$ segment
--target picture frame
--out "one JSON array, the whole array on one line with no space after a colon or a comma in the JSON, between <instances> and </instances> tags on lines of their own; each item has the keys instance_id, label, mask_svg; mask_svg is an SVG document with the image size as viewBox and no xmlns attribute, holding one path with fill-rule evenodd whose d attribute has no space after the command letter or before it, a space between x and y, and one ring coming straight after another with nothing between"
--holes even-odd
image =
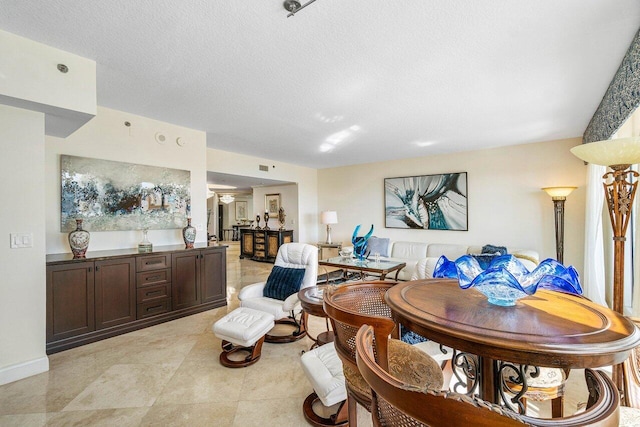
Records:
<instances>
[{"instance_id":1,"label":"picture frame","mask_svg":"<svg viewBox=\"0 0 640 427\"><path fill-rule=\"evenodd\" d=\"M467 172L450 173L388 178L384 178L385 228L444 230L468 231Z\"/></svg>"},{"instance_id":2,"label":"picture frame","mask_svg":"<svg viewBox=\"0 0 640 427\"><path fill-rule=\"evenodd\" d=\"M273 194L265 194L265 211L272 217L277 217L279 211L281 199L280 197L280 193Z\"/></svg>"},{"instance_id":3,"label":"picture frame","mask_svg":"<svg viewBox=\"0 0 640 427\"><path fill-rule=\"evenodd\" d=\"M235 204L235 216L236 220L243 220L247 219L247 201L236 201Z\"/></svg>"}]
</instances>

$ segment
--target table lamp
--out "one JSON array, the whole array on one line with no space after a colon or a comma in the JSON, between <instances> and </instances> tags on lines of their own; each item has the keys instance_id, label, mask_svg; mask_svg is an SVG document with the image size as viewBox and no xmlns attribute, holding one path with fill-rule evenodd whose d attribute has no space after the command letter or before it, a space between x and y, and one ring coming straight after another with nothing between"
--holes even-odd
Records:
<instances>
[{"instance_id":1,"label":"table lamp","mask_svg":"<svg viewBox=\"0 0 640 427\"><path fill-rule=\"evenodd\" d=\"M322 211L321 214L321 223L326 224L327 228L327 233L326 244L332 244L331 233L331 224L334 224L338 223L337 218L337 211Z\"/></svg>"},{"instance_id":2,"label":"table lamp","mask_svg":"<svg viewBox=\"0 0 640 427\"><path fill-rule=\"evenodd\" d=\"M556 258L559 263L563 264L564 242L564 205L566 198L571 192L578 187L546 187L541 189L551 196L554 204L555 222L556 248Z\"/></svg>"},{"instance_id":3,"label":"table lamp","mask_svg":"<svg viewBox=\"0 0 640 427\"><path fill-rule=\"evenodd\" d=\"M613 230L614 252L613 297L613 310L623 315L624 307L624 253L627 227L630 219L637 186L638 173L630 169L631 164L640 163L640 137L633 137L587 143L574 147L570 151L577 157L587 162L599 165L608 166L611 170L603 175L603 184L606 202ZM614 365L612 374L612 378L619 390L624 393L622 365Z\"/></svg>"}]
</instances>

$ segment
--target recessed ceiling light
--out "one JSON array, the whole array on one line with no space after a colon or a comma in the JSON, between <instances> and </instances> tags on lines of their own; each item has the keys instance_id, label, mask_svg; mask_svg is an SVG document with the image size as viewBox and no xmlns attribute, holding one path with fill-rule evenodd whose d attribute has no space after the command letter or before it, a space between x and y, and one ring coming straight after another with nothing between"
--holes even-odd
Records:
<instances>
[{"instance_id":1,"label":"recessed ceiling light","mask_svg":"<svg viewBox=\"0 0 640 427\"><path fill-rule=\"evenodd\" d=\"M210 184L207 186L211 189L235 189L238 187L234 186L219 184Z\"/></svg>"}]
</instances>

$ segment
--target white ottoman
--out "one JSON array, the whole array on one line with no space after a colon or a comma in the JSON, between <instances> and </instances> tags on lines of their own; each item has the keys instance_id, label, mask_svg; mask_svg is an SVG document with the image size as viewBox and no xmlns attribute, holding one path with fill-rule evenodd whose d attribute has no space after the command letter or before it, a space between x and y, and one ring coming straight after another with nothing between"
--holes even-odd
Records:
<instances>
[{"instance_id":1,"label":"white ottoman","mask_svg":"<svg viewBox=\"0 0 640 427\"><path fill-rule=\"evenodd\" d=\"M215 323L212 328L215 335L222 340L222 347L223 351L220 355L220 363L227 367L236 368L249 366L257 362L260 358L262 345L264 341L266 333L274 327L274 316L268 313L244 307L240 307L229 313ZM244 351L249 353L244 359L238 360L230 360L229 355L238 351Z\"/></svg>"},{"instance_id":2,"label":"white ottoman","mask_svg":"<svg viewBox=\"0 0 640 427\"><path fill-rule=\"evenodd\" d=\"M348 414L346 402L347 394L342 362L337 354L333 343L328 343L303 354L301 360L303 371L312 385L314 390L305 400L303 406L303 412L306 420L314 426L339 426L348 424ZM318 399L326 407L342 402L336 413L327 418L319 415L313 410L313 405Z\"/></svg>"}]
</instances>

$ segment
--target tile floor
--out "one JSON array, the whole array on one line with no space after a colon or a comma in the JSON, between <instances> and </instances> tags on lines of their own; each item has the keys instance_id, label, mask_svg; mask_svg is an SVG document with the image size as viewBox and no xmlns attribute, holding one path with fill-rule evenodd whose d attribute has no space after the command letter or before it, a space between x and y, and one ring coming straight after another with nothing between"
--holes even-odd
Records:
<instances>
[{"instance_id":1,"label":"tile floor","mask_svg":"<svg viewBox=\"0 0 640 427\"><path fill-rule=\"evenodd\" d=\"M51 355L49 372L5 385L0 387L0 426L261 426L306 426L301 407L303 400L312 390L299 365L300 353L310 347L311 341L307 338L291 344L264 344L262 358L256 365L241 369L229 369L219 365L220 340L211 333L211 324L238 306L237 292L245 285L266 279L273 265L238 259L239 249L237 242L228 242L227 266L229 306L220 308ZM577 391L567 401L568 412L583 399L584 394L579 386L568 389ZM359 407L359 426L372 426L369 413ZM324 330L324 321L311 317L311 332Z\"/></svg>"}]
</instances>

